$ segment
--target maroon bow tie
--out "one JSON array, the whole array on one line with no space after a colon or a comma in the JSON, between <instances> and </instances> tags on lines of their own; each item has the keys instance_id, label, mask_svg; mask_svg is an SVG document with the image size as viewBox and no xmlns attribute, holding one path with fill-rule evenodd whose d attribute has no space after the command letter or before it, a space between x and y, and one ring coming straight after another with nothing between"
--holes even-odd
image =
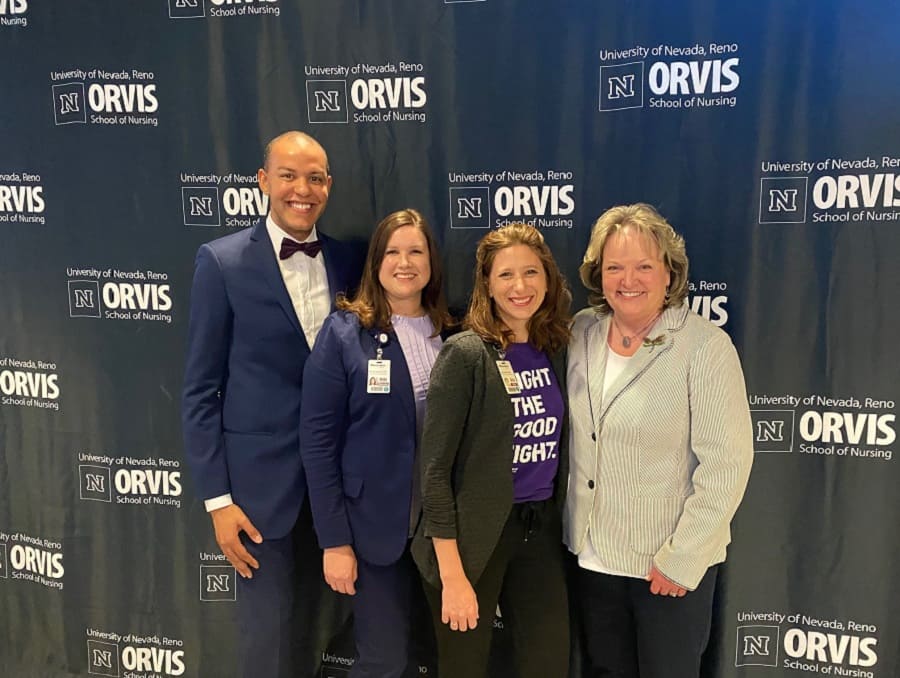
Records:
<instances>
[{"instance_id":1,"label":"maroon bow tie","mask_svg":"<svg viewBox=\"0 0 900 678\"><path fill-rule=\"evenodd\" d=\"M303 253L312 258L315 258L322 248L321 241L305 242L301 243L284 237L282 241L279 254L279 258L283 260L288 258L298 251Z\"/></svg>"}]
</instances>

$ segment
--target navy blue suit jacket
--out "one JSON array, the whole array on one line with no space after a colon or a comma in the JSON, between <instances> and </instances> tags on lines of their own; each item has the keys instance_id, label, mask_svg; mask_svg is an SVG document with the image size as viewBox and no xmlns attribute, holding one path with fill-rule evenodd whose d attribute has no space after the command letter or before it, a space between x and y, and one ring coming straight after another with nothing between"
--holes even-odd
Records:
<instances>
[{"instance_id":1,"label":"navy blue suit jacket","mask_svg":"<svg viewBox=\"0 0 900 678\"><path fill-rule=\"evenodd\" d=\"M411 504L412 478L416 441L415 401L407 364L396 335L391 332L382 357L390 360L390 394L367 394L368 361L376 358L378 331L363 329L354 313L338 311L329 317L318 336L313 351L305 365L301 431L303 442L301 450L306 473L315 528L322 548L351 544L358 556L375 565L388 565L399 559L407 545Z\"/></svg>"},{"instance_id":2,"label":"navy blue suit jacket","mask_svg":"<svg viewBox=\"0 0 900 678\"><path fill-rule=\"evenodd\" d=\"M182 412L186 457L202 499L207 499L229 493L266 539L285 536L295 523L305 496L305 483L299 451L299 421L304 362L311 352L287 292L263 218L255 226L200 246L196 259L192 294ZM338 292L349 292L358 282L360 259L353 247L319 233L332 300Z\"/></svg>"}]
</instances>

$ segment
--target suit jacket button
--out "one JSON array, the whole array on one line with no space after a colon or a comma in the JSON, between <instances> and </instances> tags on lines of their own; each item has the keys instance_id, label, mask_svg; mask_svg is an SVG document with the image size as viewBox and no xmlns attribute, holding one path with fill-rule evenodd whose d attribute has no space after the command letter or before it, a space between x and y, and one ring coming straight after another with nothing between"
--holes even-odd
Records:
<instances>
[{"instance_id":1,"label":"suit jacket button","mask_svg":"<svg viewBox=\"0 0 900 678\"><path fill-rule=\"evenodd\" d=\"M587 484L590 490L594 489L595 485L594 480L588 480Z\"/></svg>"}]
</instances>

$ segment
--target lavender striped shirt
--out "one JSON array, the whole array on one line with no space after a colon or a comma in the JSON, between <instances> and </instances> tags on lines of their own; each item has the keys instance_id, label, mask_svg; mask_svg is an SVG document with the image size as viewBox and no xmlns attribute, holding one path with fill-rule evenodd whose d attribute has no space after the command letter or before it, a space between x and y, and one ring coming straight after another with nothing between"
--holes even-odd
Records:
<instances>
[{"instance_id":1,"label":"lavender striped shirt","mask_svg":"<svg viewBox=\"0 0 900 678\"><path fill-rule=\"evenodd\" d=\"M430 380L431 370L442 345L441 336L430 337L434 332L434 327L429 316L414 317L391 315L391 322L398 339L407 364L413 389L416 411L416 449L415 466L413 472L413 486L410 522L410 537L414 532L421 509L421 494L419 474L419 457L418 448L425 416L426 396Z\"/></svg>"}]
</instances>

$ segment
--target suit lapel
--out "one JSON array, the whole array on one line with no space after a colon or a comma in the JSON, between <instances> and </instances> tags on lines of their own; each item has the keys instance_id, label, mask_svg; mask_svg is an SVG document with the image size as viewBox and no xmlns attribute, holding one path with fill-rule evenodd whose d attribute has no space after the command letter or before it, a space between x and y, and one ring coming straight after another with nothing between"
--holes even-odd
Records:
<instances>
[{"instance_id":1,"label":"suit lapel","mask_svg":"<svg viewBox=\"0 0 900 678\"><path fill-rule=\"evenodd\" d=\"M329 290L329 295L331 303L331 312L336 311L335 302L336 295L340 292L349 292L344 287L344 281L339 273L341 266L340 258L336 250L335 241L321 233L321 231L317 231L318 238L321 243Z\"/></svg>"},{"instance_id":2,"label":"suit lapel","mask_svg":"<svg viewBox=\"0 0 900 678\"><path fill-rule=\"evenodd\" d=\"M285 314L300 336L304 345L309 349L305 335L299 322L274 253L264 219L261 219L254 228L250 238L252 244L250 250L256 266L261 272L272 292Z\"/></svg>"}]
</instances>

